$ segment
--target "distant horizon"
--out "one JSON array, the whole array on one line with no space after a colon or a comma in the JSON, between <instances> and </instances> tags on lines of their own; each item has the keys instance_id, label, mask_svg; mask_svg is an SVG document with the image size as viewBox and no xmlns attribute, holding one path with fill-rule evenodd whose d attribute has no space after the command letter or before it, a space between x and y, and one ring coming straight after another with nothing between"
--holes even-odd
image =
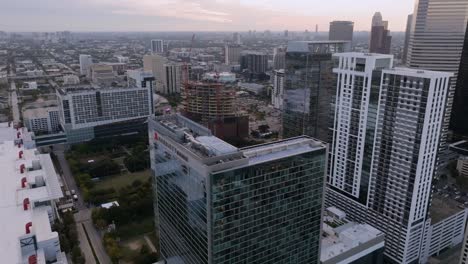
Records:
<instances>
[{"instance_id":1,"label":"distant horizon","mask_svg":"<svg viewBox=\"0 0 468 264\"><path fill-rule=\"evenodd\" d=\"M375 12L381 12L384 20L389 20L389 30L396 32L405 32L407 15L413 12L414 6L414 0L363 0L351 2L347 0L329 0L325 2L318 0L291 0L287 2L280 0L123 0L116 1L110 0L16 0L3 2L0 11L0 29L9 32L44 32L63 31L86 32L151 32L202 31L211 32L215 31L234 32L253 30L262 31L268 29L298 31L308 30L313 33L317 24L320 32L327 32L331 21L353 21L355 25L355 31L370 31L372 17Z\"/></svg>"},{"instance_id":2,"label":"distant horizon","mask_svg":"<svg viewBox=\"0 0 468 264\"><path fill-rule=\"evenodd\" d=\"M11 33L46 33L65 32L67 31L73 33L241 33L239 34L245 33L249 33L249 30L243 30L238 31L234 30L225 31L217 30L184 30L162 31L147 31L143 30L139 31L121 31L107 30L85 31L67 30L41 31L9 31L0 29L0 32ZM272 33L284 33L285 30L271 30L267 29L265 30L256 30L256 34L261 34L268 30ZM354 30L354 33L370 33L370 30ZM299 31L301 30L288 30L289 33L304 33L306 30ZM391 33L405 33L405 31L391 31ZM328 33L330 31L318 31L319 34ZM309 33L314 34L316 31L309 31Z\"/></svg>"}]
</instances>

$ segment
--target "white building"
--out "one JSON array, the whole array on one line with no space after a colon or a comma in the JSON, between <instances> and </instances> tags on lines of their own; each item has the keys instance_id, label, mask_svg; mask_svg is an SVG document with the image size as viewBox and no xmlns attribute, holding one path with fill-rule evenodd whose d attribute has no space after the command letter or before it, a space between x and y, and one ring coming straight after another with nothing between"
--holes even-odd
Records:
<instances>
[{"instance_id":1,"label":"white building","mask_svg":"<svg viewBox=\"0 0 468 264\"><path fill-rule=\"evenodd\" d=\"M2 234L0 238L0 254L2 263L28 264L33 263L43 264L48 263L67 264L66 254L60 251L59 234L51 229L56 217L56 201L63 197L59 181L49 154L39 154L35 148L27 148L23 143L23 139L30 140L26 128L15 130L6 123L1 123L0 128L0 168L2 172L2 178L0 202L0 225Z\"/></svg>"},{"instance_id":2,"label":"white building","mask_svg":"<svg viewBox=\"0 0 468 264\"><path fill-rule=\"evenodd\" d=\"M119 56L121 55L117 56L116 57L119 63L129 63L129 57L123 56Z\"/></svg>"},{"instance_id":3,"label":"white building","mask_svg":"<svg viewBox=\"0 0 468 264\"><path fill-rule=\"evenodd\" d=\"M94 139L98 135L106 134L109 136L114 136L120 133L131 133L125 131L123 123L130 124L139 120L146 120L147 117L153 114L153 95L151 87L133 88L96 88L84 86L64 87L57 89L57 98L59 105L59 115L61 127L66 131L68 143L74 143L86 141ZM128 130L132 130L132 125L129 125Z\"/></svg>"},{"instance_id":4,"label":"white building","mask_svg":"<svg viewBox=\"0 0 468 264\"><path fill-rule=\"evenodd\" d=\"M152 72L146 72L142 70L128 70L127 73L127 83L129 88L148 88L146 87L153 89L153 84L155 79Z\"/></svg>"},{"instance_id":5,"label":"white building","mask_svg":"<svg viewBox=\"0 0 468 264\"><path fill-rule=\"evenodd\" d=\"M232 44L226 44L225 47L225 64L228 65L236 65L240 64L240 60L242 51L242 47L240 45Z\"/></svg>"},{"instance_id":6,"label":"white building","mask_svg":"<svg viewBox=\"0 0 468 264\"><path fill-rule=\"evenodd\" d=\"M346 214L340 210L334 207L330 207L325 210L323 229L323 233L321 241L321 249L320 260L321 264L352 263L381 263L383 258L383 254L385 242L385 237L384 233L373 227L367 224L360 224L346 220Z\"/></svg>"},{"instance_id":7,"label":"white building","mask_svg":"<svg viewBox=\"0 0 468 264\"><path fill-rule=\"evenodd\" d=\"M355 221L363 221L386 233L385 255L397 263L424 262L427 255L423 249L429 242L423 237L443 240L458 236L456 234L442 233L443 238L431 235L428 231L440 228L431 224L430 211L432 181L436 168L436 160L443 122L446 101L452 75L448 73L400 68L393 68L393 57L389 55L354 53L342 53L335 55L339 65L333 70L337 75L337 95L331 151L331 167L327 203L344 211Z\"/></svg>"},{"instance_id":8,"label":"white building","mask_svg":"<svg viewBox=\"0 0 468 264\"><path fill-rule=\"evenodd\" d=\"M93 63L91 55L88 55L80 54L79 58L80 66L80 71L81 75L88 75L90 67Z\"/></svg>"},{"instance_id":9,"label":"white building","mask_svg":"<svg viewBox=\"0 0 468 264\"><path fill-rule=\"evenodd\" d=\"M274 71L273 76L273 90L271 96L271 103L275 109L282 109L283 105L284 97L284 69L280 69L282 70L278 70Z\"/></svg>"},{"instance_id":10,"label":"white building","mask_svg":"<svg viewBox=\"0 0 468 264\"><path fill-rule=\"evenodd\" d=\"M56 132L60 130L59 109L55 106L48 107L30 109L23 110L23 117L25 125L29 130L35 133L51 133Z\"/></svg>"},{"instance_id":11,"label":"white building","mask_svg":"<svg viewBox=\"0 0 468 264\"><path fill-rule=\"evenodd\" d=\"M164 51L164 41L160 39L154 39L152 40L151 41L151 50L153 54L156 53L163 53Z\"/></svg>"},{"instance_id":12,"label":"white building","mask_svg":"<svg viewBox=\"0 0 468 264\"><path fill-rule=\"evenodd\" d=\"M112 82L116 81L114 70L112 66L111 65L103 64L94 64L90 66L89 71L90 77L93 83L95 84L107 86L112 84Z\"/></svg>"},{"instance_id":13,"label":"white building","mask_svg":"<svg viewBox=\"0 0 468 264\"><path fill-rule=\"evenodd\" d=\"M34 82L24 82L23 84L23 88L21 89L26 90L36 90L38 87L37 82L33 81Z\"/></svg>"},{"instance_id":14,"label":"white building","mask_svg":"<svg viewBox=\"0 0 468 264\"><path fill-rule=\"evenodd\" d=\"M74 75L67 75L63 76L64 85L76 85L80 83L80 80L78 76Z\"/></svg>"},{"instance_id":15,"label":"white building","mask_svg":"<svg viewBox=\"0 0 468 264\"><path fill-rule=\"evenodd\" d=\"M217 72L208 72L203 75L203 80L212 81L216 81L222 83L232 83L236 81L236 77L235 73L227 72L215 73Z\"/></svg>"}]
</instances>

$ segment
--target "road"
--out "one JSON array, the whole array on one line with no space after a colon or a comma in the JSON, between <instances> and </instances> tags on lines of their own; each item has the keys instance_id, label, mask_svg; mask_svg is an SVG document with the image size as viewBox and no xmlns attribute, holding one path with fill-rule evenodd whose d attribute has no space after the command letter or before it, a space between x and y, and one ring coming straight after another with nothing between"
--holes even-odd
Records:
<instances>
[{"instance_id":1,"label":"road","mask_svg":"<svg viewBox=\"0 0 468 264\"><path fill-rule=\"evenodd\" d=\"M100 234L97 229L93 226L91 218L91 210L86 207L84 202L80 191L72 175L71 170L65 157L65 150L63 145L54 145L54 152L60 165L61 169L60 174L61 174L65 184L69 190L74 190L78 196L78 201L76 201L75 206L78 211L74 216L77 224L79 232L83 232L81 225L83 223L90 238L91 244L95 251L98 259L101 264L110 264L111 260L105 251L101 238ZM80 237L80 245L89 244L85 236ZM84 246L83 252L86 256L90 252L85 252L87 246ZM85 262L88 263L95 263L94 258L91 253L92 262Z\"/></svg>"},{"instance_id":2,"label":"road","mask_svg":"<svg viewBox=\"0 0 468 264\"><path fill-rule=\"evenodd\" d=\"M16 125L20 123L20 114L19 110L18 99L16 90L16 86L15 82L11 82L10 97L10 104L12 109L14 125Z\"/></svg>"}]
</instances>

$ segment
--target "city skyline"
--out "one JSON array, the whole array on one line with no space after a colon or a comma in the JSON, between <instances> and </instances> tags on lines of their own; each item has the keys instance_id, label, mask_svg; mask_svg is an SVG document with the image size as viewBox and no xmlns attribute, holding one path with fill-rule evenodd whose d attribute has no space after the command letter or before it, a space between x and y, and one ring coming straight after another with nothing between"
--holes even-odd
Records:
<instances>
[{"instance_id":1,"label":"city skyline","mask_svg":"<svg viewBox=\"0 0 468 264\"><path fill-rule=\"evenodd\" d=\"M182 31L190 30L211 31L283 30L288 29L294 31L314 31L317 24L321 32L328 31L329 22L335 20L349 20L355 22L355 31L370 31L372 14L380 11L389 21L391 31L396 32L405 30L407 15L413 11L414 1L400 0L392 1L388 0L378 1L365 0L354 3L351 9L341 7L350 5L347 0L333 0L325 3L315 0L311 1L295 0L285 3L278 0L267 1L263 0L248 1L242 0L235 1L223 0L175 0L155 1L145 0L136 2L128 0L115 1L107 0L86 0L70 1L48 0L41 1L19 0L19 1L3 3L0 13L0 30L25 32L36 31L58 31L62 30L83 31Z\"/></svg>"}]
</instances>

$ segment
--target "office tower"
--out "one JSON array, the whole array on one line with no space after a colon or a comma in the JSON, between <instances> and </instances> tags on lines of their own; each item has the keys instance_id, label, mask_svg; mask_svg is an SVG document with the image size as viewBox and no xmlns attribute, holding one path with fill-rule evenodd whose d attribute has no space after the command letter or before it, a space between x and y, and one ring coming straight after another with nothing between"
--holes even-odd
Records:
<instances>
[{"instance_id":1,"label":"office tower","mask_svg":"<svg viewBox=\"0 0 468 264\"><path fill-rule=\"evenodd\" d=\"M370 43L369 50L371 53L390 54L391 45L391 41L392 37L390 36L390 32L388 29L388 21L383 21L380 12L376 12L373 17L372 21L372 25L370 39Z\"/></svg>"},{"instance_id":2,"label":"office tower","mask_svg":"<svg viewBox=\"0 0 468 264\"><path fill-rule=\"evenodd\" d=\"M147 87L153 90L153 86L155 79L152 73L153 72L146 72L142 70L128 70L127 73L127 84L129 88L147 88Z\"/></svg>"},{"instance_id":3,"label":"office tower","mask_svg":"<svg viewBox=\"0 0 468 264\"><path fill-rule=\"evenodd\" d=\"M283 108L284 96L284 79L285 71L286 70L283 69L279 70L275 70L273 73L273 90L271 96L271 103L275 109L281 109Z\"/></svg>"},{"instance_id":4,"label":"office tower","mask_svg":"<svg viewBox=\"0 0 468 264\"><path fill-rule=\"evenodd\" d=\"M52 225L58 218L57 212L60 199L64 197L58 175L55 171L53 163L49 154L40 154L39 150L34 147L34 141L31 141L31 136L25 128L14 129L9 123L0 123L0 130L0 169L2 173L2 187L0 203L0 225L2 229L2 234L0 238L0 254L2 263L47 263L64 264L68 263L66 253L61 251L60 240L61 235L52 229Z\"/></svg>"},{"instance_id":5,"label":"office tower","mask_svg":"<svg viewBox=\"0 0 468 264\"><path fill-rule=\"evenodd\" d=\"M331 168L328 183L327 203L345 211L353 220L365 222L386 233L385 255L396 263L425 262L428 257L439 252L444 248L453 246L461 241L466 215L464 210L451 215L440 216L443 209L433 210L433 206L443 204L435 200L431 201L432 180L436 167L436 160L447 96L452 74L441 72L418 70L402 68L393 68L393 55L353 53L336 54L338 63L334 71L337 75L338 84L331 153ZM433 212L437 212L439 216L431 216Z\"/></svg>"},{"instance_id":6,"label":"office tower","mask_svg":"<svg viewBox=\"0 0 468 264\"><path fill-rule=\"evenodd\" d=\"M183 70L184 65L182 63L178 62L171 61L165 57L158 55L146 55L143 57L144 71L152 72L156 80L156 91L162 94L175 94L180 93L183 80Z\"/></svg>"},{"instance_id":7,"label":"office tower","mask_svg":"<svg viewBox=\"0 0 468 264\"><path fill-rule=\"evenodd\" d=\"M198 123L208 127L216 137L227 140L230 139L238 139L248 137L249 133L249 123L248 116L238 114L236 106L236 90L233 88L217 82L190 82L183 88L182 95L183 115Z\"/></svg>"},{"instance_id":8,"label":"office tower","mask_svg":"<svg viewBox=\"0 0 468 264\"><path fill-rule=\"evenodd\" d=\"M411 15L408 15L406 28L405 35L404 47L402 57L402 62L406 64L408 52L409 46L409 41L411 36L412 24L413 18L413 14L409 14Z\"/></svg>"},{"instance_id":9,"label":"office tower","mask_svg":"<svg viewBox=\"0 0 468 264\"><path fill-rule=\"evenodd\" d=\"M306 42L300 41L298 42L289 42L286 53L286 62L284 86L284 101L282 115L283 138L293 137L303 135L308 135L326 142L330 141L329 127L331 127L332 114L331 109L332 98L336 95L336 84L334 80L332 54L339 52L349 51L350 47L350 43L345 41L318 41Z\"/></svg>"},{"instance_id":10,"label":"office tower","mask_svg":"<svg viewBox=\"0 0 468 264\"><path fill-rule=\"evenodd\" d=\"M239 45L233 44L226 44L225 47L225 64L228 65L236 65L240 64L240 60L242 49L243 48Z\"/></svg>"},{"instance_id":11,"label":"office tower","mask_svg":"<svg viewBox=\"0 0 468 264\"><path fill-rule=\"evenodd\" d=\"M451 116L450 127L453 132L458 135L463 136L468 138L468 123L467 119L468 115L468 27L467 25L464 44L459 67L458 74L457 82L453 104L453 111Z\"/></svg>"},{"instance_id":12,"label":"office tower","mask_svg":"<svg viewBox=\"0 0 468 264\"><path fill-rule=\"evenodd\" d=\"M279 48L274 48L273 57L273 69L276 70L284 69L285 67L286 49L286 48L281 47Z\"/></svg>"},{"instance_id":13,"label":"office tower","mask_svg":"<svg viewBox=\"0 0 468 264\"><path fill-rule=\"evenodd\" d=\"M235 32L234 34L233 32L233 37L232 42L237 45L241 45L242 43L241 39L241 35L237 32Z\"/></svg>"},{"instance_id":14,"label":"office tower","mask_svg":"<svg viewBox=\"0 0 468 264\"><path fill-rule=\"evenodd\" d=\"M329 36L329 40L341 40L348 41L352 42L353 38L353 36L354 22L348 21L332 21L331 23L330 21Z\"/></svg>"},{"instance_id":15,"label":"office tower","mask_svg":"<svg viewBox=\"0 0 468 264\"><path fill-rule=\"evenodd\" d=\"M149 119L149 140L152 169L154 173L155 209L156 222L162 259L168 263L296 263L312 264L319 263L324 181L327 155L326 144L304 136L292 139L239 149L213 136L207 128L179 115L166 115Z\"/></svg>"},{"instance_id":16,"label":"office tower","mask_svg":"<svg viewBox=\"0 0 468 264\"><path fill-rule=\"evenodd\" d=\"M268 65L268 55L262 52L250 51L246 51L242 53L241 58L241 68L242 70L246 70L251 73L254 74L259 74L264 73L267 71Z\"/></svg>"},{"instance_id":17,"label":"office tower","mask_svg":"<svg viewBox=\"0 0 468 264\"><path fill-rule=\"evenodd\" d=\"M91 140L95 138L124 134L133 133L144 128L147 117L154 113L153 98L152 87L137 88L107 87L96 88L89 86L71 86L58 88L56 93L59 106L60 123L66 134L67 138L67 142L71 144Z\"/></svg>"},{"instance_id":18,"label":"office tower","mask_svg":"<svg viewBox=\"0 0 468 264\"><path fill-rule=\"evenodd\" d=\"M449 91L449 95L446 105L446 111L440 145L440 152L445 155L440 155L439 166L442 169L448 161L446 153L447 149L447 136L451 117L455 91L457 86L457 79L465 36L468 17L468 1L464 0L444 1L446 0L417 0L413 16L413 23L410 38L406 65L411 68L415 68L455 73L455 78L452 78L452 84ZM454 116L454 121L451 123L457 122L458 118Z\"/></svg>"},{"instance_id":19,"label":"office tower","mask_svg":"<svg viewBox=\"0 0 468 264\"><path fill-rule=\"evenodd\" d=\"M81 54L79 57L80 67L80 71L81 75L88 75L89 73L89 69L90 67L93 63L91 55L87 55Z\"/></svg>"},{"instance_id":20,"label":"office tower","mask_svg":"<svg viewBox=\"0 0 468 264\"><path fill-rule=\"evenodd\" d=\"M154 54L160 53L164 53L164 41L160 39L155 39L151 40L151 52Z\"/></svg>"}]
</instances>

